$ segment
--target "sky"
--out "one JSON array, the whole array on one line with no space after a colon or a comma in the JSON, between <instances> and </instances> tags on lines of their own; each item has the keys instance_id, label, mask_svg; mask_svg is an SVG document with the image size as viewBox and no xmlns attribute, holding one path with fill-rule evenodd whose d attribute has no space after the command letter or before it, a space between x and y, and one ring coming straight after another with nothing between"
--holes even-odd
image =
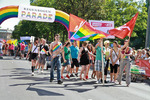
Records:
<instances>
[{"instance_id":1,"label":"sky","mask_svg":"<svg viewBox=\"0 0 150 100\"><path fill-rule=\"evenodd\" d=\"M0 0L0 8L11 5L30 5L30 0ZM12 30L14 30L14 26L18 24L19 20L18 18L12 18L5 20L0 26L2 29L7 29L8 28Z\"/></svg>"}]
</instances>

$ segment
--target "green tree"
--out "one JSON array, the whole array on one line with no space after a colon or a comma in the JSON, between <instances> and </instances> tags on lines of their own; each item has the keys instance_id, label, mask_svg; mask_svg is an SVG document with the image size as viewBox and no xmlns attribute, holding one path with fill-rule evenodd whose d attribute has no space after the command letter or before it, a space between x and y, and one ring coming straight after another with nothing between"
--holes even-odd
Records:
<instances>
[{"instance_id":1,"label":"green tree","mask_svg":"<svg viewBox=\"0 0 150 100\"><path fill-rule=\"evenodd\" d=\"M145 41L145 37L147 25L147 17L148 17L146 5L143 1L141 2L136 2L132 0L80 0L82 1L76 0L36 0L30 4L36 6L51 7L57 9L57 10L61 10L69 14L73 14L86 20L103 20L114 21L115 23L115 27L118 27L126 23L138 12L139 12L139 15L137 19L133 33L131 39L130 45L135 47L137 48L144 47ZM68 37L68 33L64 26L58 23L48 23L38 22L24 21L20 21L20 22L16 27L15 25L15 29L13 33L13 37L15 38L19 38L19 36L21 36L30 35L28 36L34 35L34 36L46 38L48 41L52 41L54 38L54 34L59 33L60 33L61 37L61 41L66 41ZM116 38L122 45L123 41L123 40Z\"/></svg>"}]
</instances>

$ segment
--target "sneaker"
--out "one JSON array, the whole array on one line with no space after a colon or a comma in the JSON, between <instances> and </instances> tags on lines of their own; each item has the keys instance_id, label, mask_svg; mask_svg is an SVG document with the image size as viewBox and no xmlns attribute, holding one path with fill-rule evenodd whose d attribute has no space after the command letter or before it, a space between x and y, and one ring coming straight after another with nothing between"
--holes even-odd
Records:
<instances>
[{"instance_id":1,"label":"sneaker","mask_svg":"<svg viewBox=\"0 0 150 100\"><path fill-rule=\"evenodd\" d=\"M32 73L32 76L34 76L34 73Z\"/></svg>"},{"instance_id":2,"label":"sneaker","mask_svg":"<svg viewBox=\"0 0 150 100\"><path fill-rule=\"evenodd\" d=\"M100 79L101 83L103 82L102 78L101 81Z\"/></svg>"},{"instance_id":3,"label":"sneaker","mask_svg":"<svg viewBox=\"0 0 150 100\"><path fill-rule=\"evenodd\" d=\"M98 80L97 79L96 84L100 84L101 82L102 81Z\"/></svg>"},{"instance_id":4,"label":"sneaker","mask_svg":"<svg viewBox=\"0 0 150 100\"><path fill-rule=\"evenodd\" d=\"M70 79L69 75L66 75L67 78Z\"/></svg>"},{"instance_id":5,"label":"sneaker","mask_svg":"<svg viewBox=\"0 0 150 100\"><path fill-rule=\"evenodd\" d=\"M38 69L38 73L40 73L40 69Z\"/></svg>"},{"instance_id":6,"label":"sneaker","mask_svg":"<svg viewBox=\"0 0 150 100\"><path fill-rule=\"evenodd\" d=\"M39 70L35 68L35 71Z\"/></svg>"},{"instance_id":7,"label":"sneaker","mask_svg":"<svg viewBox=\"0 0 150 100\"><path fill-rule=\"evenodd\" d=\"M61 79L64 79L63 75L62 77L61 75Z\"/></svg>"},{"instance_id":8,"label":"sneaker","mask_svg":"<svg viewBox=\"0 0 150 100\"><path fill-rule=\"evenodd\" d=\"M97 84L100 82L97 80L96 83Z\"/></svg>"},{"instance_id":9,"label":"sneaker","mask_svg":"<svg viewBox=\"0 0 150 100\"><path fill-rule=\"evenodd\" d=\"M53 82L54 79L50 79L50 82Z\"/></svg>"},{"instance_id":10,"label":"sneaker","mask_svg":"<svg viewBox=\"0 0 150 100\"><path fill-rule=\"evenodd\" d=\"M58 84L62 84L63 82L64 81L58 80Z\"/></svg>"},{"instance_id":11,"label":"sneaker","mask_svg":"<svg viewBox=\"0 0 150 100\"><path fill-rule=\"evenodd\" d=\"M104 83L108 83L105 79Z\"/></svg>"},{"instance_id":12,"label":"sneaker","mask_svg":"<svg viewBox=\"0 0 150 100\"><path fill-rule=\"evenodd\" d=\"M102 83L102 79L100 80L99 78L99 84Z\"/></svg>"},{"instance_id":13,"label":"sneaker","mask_svg":"<svg viewBox=\"0 0 150 100\"><path fill-rule=\"evenodd\" d=\"M40 72L43 73L43 70Z\"/></svg>"},{"instance_id":14,"label":"sneaker","mask_svg":"<svg viewBox=\"0 0 150 100\"><path fill-rule=\"evenodd\" d=\"M72 73L70 76L71 77L75 77Z\"/></svg>"},{"instance_id":15,"label":"sneaker","mask_svg":"<svg viewBox=\"0 0 150 100\"><path fill-rule=\"evenodd\" d=\"M75 73L76 77L78 77L78 73Z\"/></svg>"},{"instance_id":16,"label":"sneaker","mask_svg":"<svg viewBox=\"0 0 150 100\"><path fill-rule=\"evenodd\" d=\"M127 84L127 87L129 87L129 84Z\"/></svg>"}]
</instances>

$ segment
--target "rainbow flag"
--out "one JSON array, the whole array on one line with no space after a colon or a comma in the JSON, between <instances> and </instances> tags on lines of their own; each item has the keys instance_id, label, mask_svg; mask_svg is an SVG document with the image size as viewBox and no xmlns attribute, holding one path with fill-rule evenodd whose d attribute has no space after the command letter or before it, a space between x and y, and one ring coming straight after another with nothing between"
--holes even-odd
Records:
<instances>
[{"instance_id":1,"label":"rainbow flag","mask_svg":"<svg viewBox=\"0 0 150 100\"><path fill-rule=\"evenodd\" d=\"M47 53L46 52L46 50L44 48L40 51L43 52Z\"/></svg>"},{"instance_id":2,"label":"rainbow flag","mask_svg":"<svg viewBox=\"0 0 150 100\"><path fill-rule=\"evenodd\" d=\"M63 43L58 43L60 44L56 44L53 48L52 50L53 52L57 50L62 44Z\"/></svg>"},{"instance_id":3,"label":"rainbow flag","mask_svg":"<svg viewBox=\"0 0 150 100\"><path fill-rule=\"evenodd\" d=\"M124 56L123 58L128 58L128 56Z\"/></svg>"},{"instance_id":4,"label":"rainbow flag","mask_svg":"<svg viewBox=\"0 0 150 100\"><path fill-rule=\"evenodd\" d=\"M101 31L97 30L93 27L87 22L85 21L82 26L78 29L78 32L77 30L71 38L73 40L83 41L92 40L100 38L103 38L109 36L109 35Z\"/></svg>"}]
</instances>

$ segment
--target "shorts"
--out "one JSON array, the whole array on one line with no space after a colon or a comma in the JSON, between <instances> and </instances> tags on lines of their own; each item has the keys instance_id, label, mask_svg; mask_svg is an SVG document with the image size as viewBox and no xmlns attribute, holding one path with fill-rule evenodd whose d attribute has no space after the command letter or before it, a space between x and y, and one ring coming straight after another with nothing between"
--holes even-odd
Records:
<instances>
[{"instance_id":1,"label":"shorts","mask_svg":"<svg viewBox=\"0 0 150 100\"><path fill-rule=\"evenodd\" d=\"M62 66L64 67L68 65L72 65L71 64L70 60L66 60L67 62L65 64L64 62Z\"/></svg>"},{"instance_id":2,"label":"shorts","mask_svg":"<svg viewBox=\"0 0 150 100\"><path fill-rule=\"evenodd\" d=\"M109 72L114 73L112 72L117 73L118 65L119 64L115 64L113 67L112 64L110 64L110 69L111 71Z\"/></svg>"},{"instance_id":3,"label":"shorts","mask_svg":"<svg viewBox=\"0 0 150 100\"><path fill-rule=\"evenodd\" d=\"M23 50L21 50L21 54L25 54L25 51Z\"/></svg>"},{"instance_id":4,"label":"shorts","mask_svg":"<svg viewBox=\"0 0 150 100\"><path fill-rule=\"evenodd\" d=\"M46 61L46 55L44 54L40 54L39 60L39 64L45 65Z\"/></svg>"},{"instance_id":5,"label":"shorts","mask_svg":"<svg viewBox=\"0 0 150 100\"><path fill-rule=\"evenodd\" d=\"M90 60L90 64L92 64L92 60Z\"/></svg>"},{"instance_id":6,"label":"shorts","mask_svg":"<svg viewBox=\"0 0 150 100\"><path fill-rule=\"evenodd\" d=\"M31 60L37 60L38 56L38 53L31 53Z\"/></svg>"},{"instance_id":7,"label":"shorts","mask_svg":"<svg viewBox=\"0 0 150 100\"><path fill-rule=\"evenodd\" d=\"M74 68L74 64L76 67L79 67L79 63L78 60L73 58L72 60L71 67L72 68Z\"/></svg>"},{"instance_id":8,"label":"shorts","mask_svg":"<svg viewBox=\"0 0 150 100\"><path fill-rule=\"evenodd\" d=\"M95 60L95 71L98 71L102 72L102 61L100 60ZM105 66L105 65L104 64L104 66Z\"/></svg>"}]
</instances>

